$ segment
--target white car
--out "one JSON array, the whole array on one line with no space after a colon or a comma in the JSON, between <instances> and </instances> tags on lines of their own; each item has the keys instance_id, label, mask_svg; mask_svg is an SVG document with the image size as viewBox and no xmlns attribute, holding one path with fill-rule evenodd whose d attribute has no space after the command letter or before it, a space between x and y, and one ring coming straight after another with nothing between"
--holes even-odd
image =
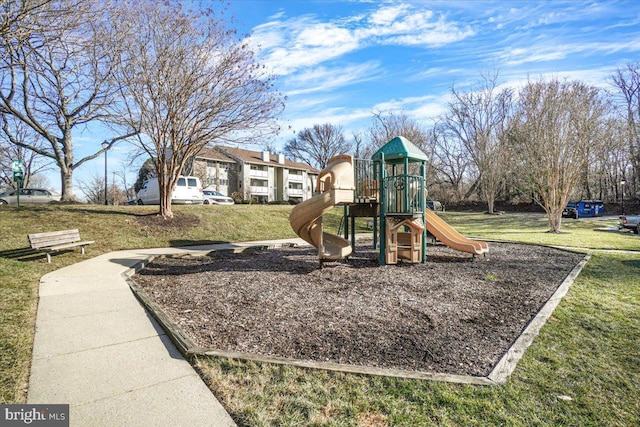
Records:
<instances>
[{"instance_id":1,"label":"white car","mask_svg":"<svg viewBox=\"0 0 640 427\"><path fill-rule=\"evenodd\" d=\"M61 196L58 194L45 189L23 188L19 190L19 198L20 204L44 204L60 200ZM18 195L16 190L11 190L0 193L0 205L7 204L17 204Z\"/></svg>"},{"instance_id":2,"label":"white car","mask_svg":"<svg viewBox=\"0 0 640 427\"><path fill-rule=\"evenodd\" d=\"M230 197L224 195L216 191L210 190L203 190L203 204L219 204L230 205L234 204L234 200Z\"/></svg>"}]
</instances>

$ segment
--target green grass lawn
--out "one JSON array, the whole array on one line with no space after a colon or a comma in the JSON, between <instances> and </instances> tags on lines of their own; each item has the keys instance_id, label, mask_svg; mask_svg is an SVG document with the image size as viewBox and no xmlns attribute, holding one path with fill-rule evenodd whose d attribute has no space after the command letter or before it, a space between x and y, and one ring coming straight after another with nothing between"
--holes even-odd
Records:
<instances>
[{"instance_id":1,"label":"green grass lawn","mask_svg":"<svg viewBox=\"0 0 640 427\"><path fill-rule=\"evenodd\" d=\"M198 369L235 420L241 426L332 425L336 426L495 425L629 426L638 424L640 409L640 255L597 251L527 352L506 384L494 387L462 385L331 372L217 358L205 358L195 361ZM23 402L30 361L39 277L47 272L81 260L79 250L53 256L52 265L42 257L17 256L16 251L27 246L27 233L78 227L83 238L97 241L86 249L89 256L120 249L294 237L287 223L290 206L177 206L178 222L166 222L156 218L152 207L51 206L19 209L3 206L0 211L0 402ZM564 220L562 234L548 234L546 219L540 214L506 214L500 216L447 212L442 217L465 235L487 239L549 244L583 248L640 250L640 238L634 235L594 230L607 226L615 226L615 222ZM337 229L341 210L336 209L324 221L329 230Z\"/></svg>"},{"instance_id":2,"label":"green grass lawn","mask_svg":"<svg viewBox=\"0 0 640 427\"><path fill-rule=\"evenodd\" d=\"M47 264L44 254L33 255L25 252L29 245L27 234L39 232L78 228L83 239L97 242L86 248L87 256L94 256L115 250L131 248L144 248L295 237L287 221L291 206L238 205L234 206L175 206L177 221L164 221L156 215L157 207L145 206L131 206L113 207L90 205L45 205L39 206L0 206L0 403L24 401L32 346L39 278L48 272L79 261L83 259L78 248L69 252L52 256L52 264Z\"/></svg>"}]
</instances>

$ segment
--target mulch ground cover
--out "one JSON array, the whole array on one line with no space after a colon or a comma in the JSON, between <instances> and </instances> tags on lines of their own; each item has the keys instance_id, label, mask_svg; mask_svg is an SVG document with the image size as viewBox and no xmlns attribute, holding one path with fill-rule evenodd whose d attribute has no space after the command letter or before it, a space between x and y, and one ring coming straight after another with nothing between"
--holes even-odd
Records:
<instances>
[{"instance_id":1,"label":"mulch ground cover","mask_svg":"<svg viewBox=\"0 0 640 427\"><path fill-rule=\"evenodd\" d=\"M584 255L541 246L498 243L490 244L490 258L471 261L470 256L439 245L428 245L426 264L379 265L379 255L370 242L359 242L355 255L344 261L328 263L320 269L316 249L305 247L248 251L240 254L214 253L207 257L158 257L132 278L199 346L220 350L325 362L444 373L486 376Z\"/></svg>"}]
</instances>

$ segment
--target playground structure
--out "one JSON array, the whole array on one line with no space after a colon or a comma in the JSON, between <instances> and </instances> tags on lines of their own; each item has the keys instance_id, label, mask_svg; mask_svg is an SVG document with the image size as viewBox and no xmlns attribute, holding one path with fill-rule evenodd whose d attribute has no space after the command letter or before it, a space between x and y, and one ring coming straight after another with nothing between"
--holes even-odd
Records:
<instances>
[{"instance_id":1,"label":"playground structure","mask_svg":"<svg viewBox=\"0 0 640 427\"><path fill-rule=\"evenodd\" d=\"M452 249L476 255L487 255L488 243L465 238L426 206L426 191L425 164L428 158L421 150L405 138L398 136L389 141L374 154L370 160L354 159L347 154L333 157L319 175L316 196L295 206L290 215L290 224L297 235L317 249L320 262L348 257L355 249L355 219L359 217L373 218L374 249L380 247L380 265L397 264L400 259L412 263L424 263L426 259L426 242L427 232ZM322 223L322 216L335 206L344 206L343 223L344 237L325 232Z\"/></svg>"}]
</instances>

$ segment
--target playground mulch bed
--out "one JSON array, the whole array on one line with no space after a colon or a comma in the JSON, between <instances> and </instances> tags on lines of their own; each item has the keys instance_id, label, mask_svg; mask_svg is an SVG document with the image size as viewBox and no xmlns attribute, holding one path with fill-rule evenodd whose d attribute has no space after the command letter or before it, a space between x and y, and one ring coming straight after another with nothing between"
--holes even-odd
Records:
<instances>
[{"instance_id":1,"label":"playground mulch bed","mask_svg":"<svg viewBox=\"0 0 640 427\"><path fill-rule=\"evenodd\" d=\"M490 245L490 257L472 262L469 255L438 245L429 247L427 264L379 265L378 253L369 242L359 242L356 254L346 261L328 263L320 270L316 251L311 248L290 248L249 251L241 254L215 253L208 257L157 258L132 278L199 346L221 350L317 361L388 368L483 376L489 372L578 262L583 255L540 246L494 243Z\"/></svg>"}]
</instances>

